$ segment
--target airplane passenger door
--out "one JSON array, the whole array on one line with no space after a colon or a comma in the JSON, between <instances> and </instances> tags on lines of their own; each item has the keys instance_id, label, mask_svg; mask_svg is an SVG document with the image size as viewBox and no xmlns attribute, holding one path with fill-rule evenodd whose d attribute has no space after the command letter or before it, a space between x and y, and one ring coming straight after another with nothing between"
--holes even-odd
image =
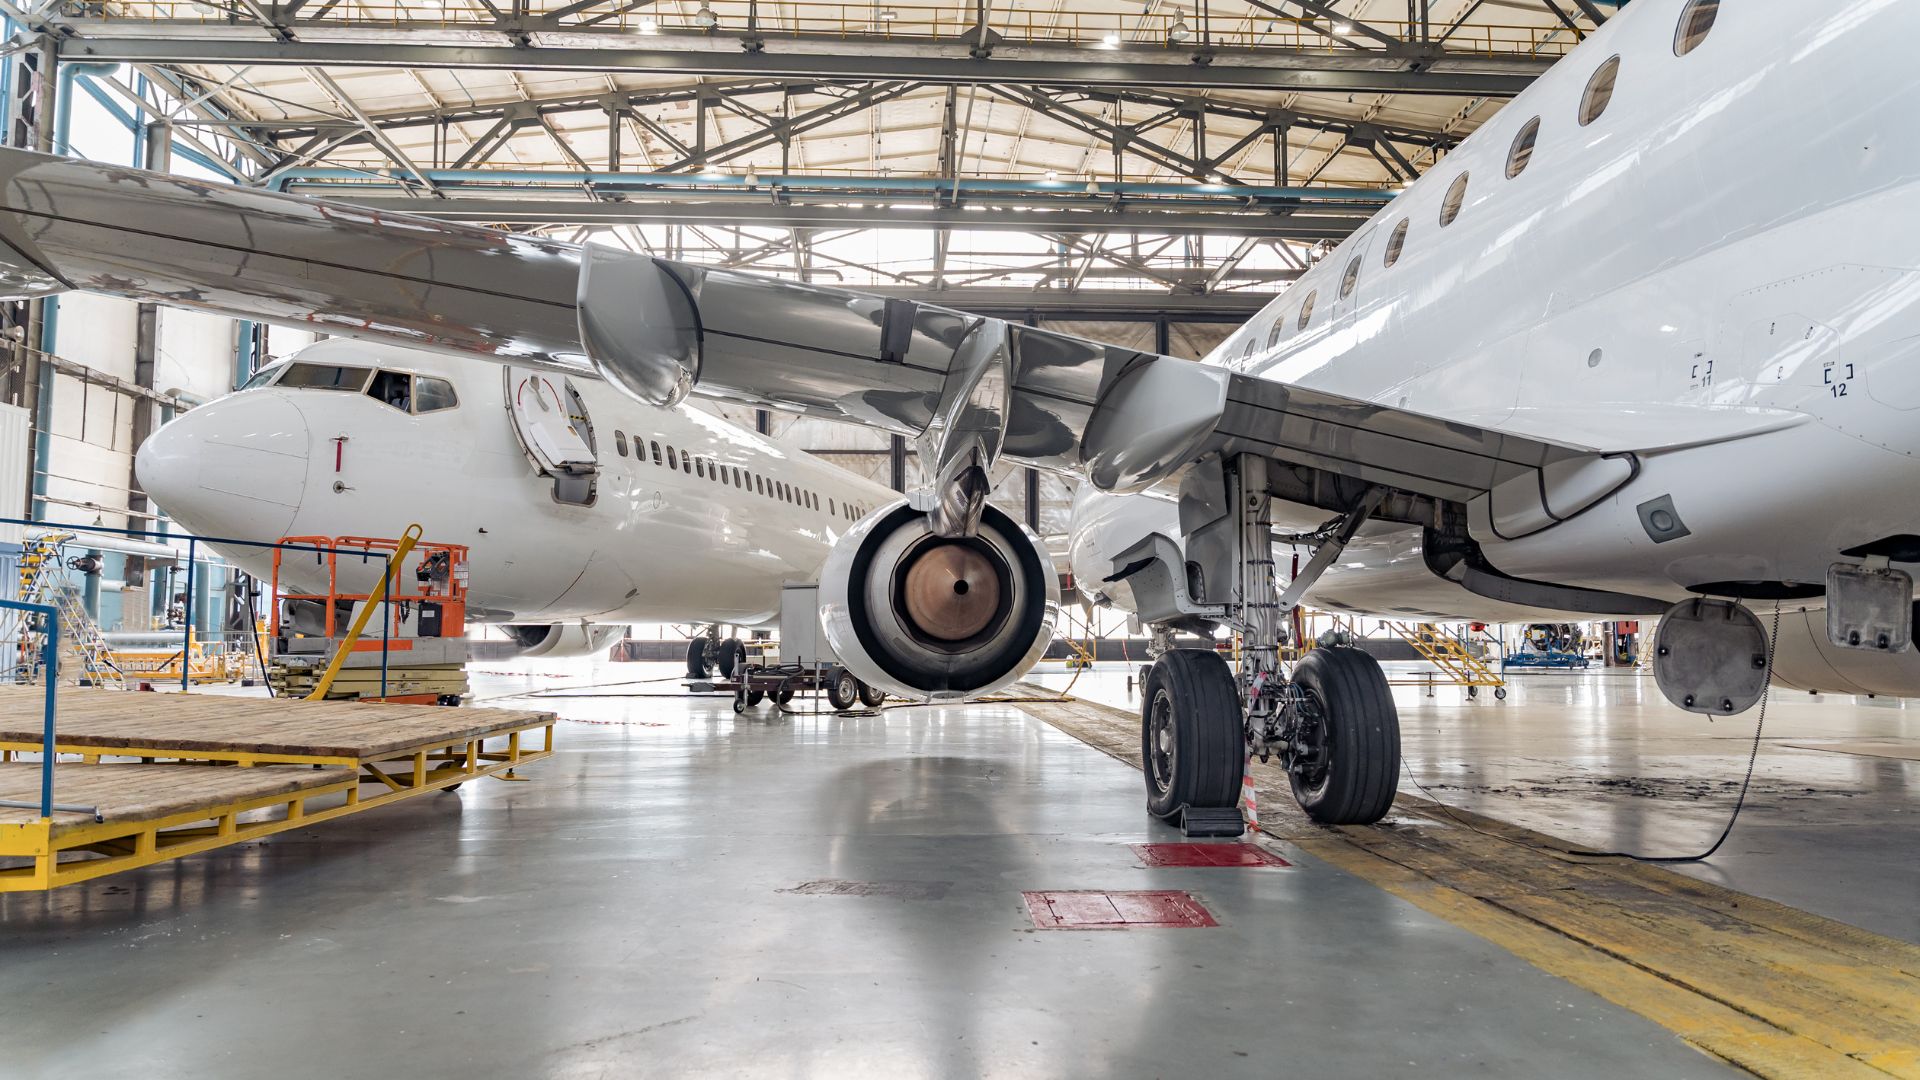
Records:
<instances>
[{"instance_id":1,"label":"airplane passenger door","mask_svg":"<svg viewBox=\"0 0 1920 1080\"><path fill-rule=\"evenodd\" d=\"M593 504L599 468L591 423L584 401L567 377L533 369L509 366L505 370L507 410L515 433L535 471L554 480L553 494L556 501L578 505Z\"/></svg>"}]
</instances>

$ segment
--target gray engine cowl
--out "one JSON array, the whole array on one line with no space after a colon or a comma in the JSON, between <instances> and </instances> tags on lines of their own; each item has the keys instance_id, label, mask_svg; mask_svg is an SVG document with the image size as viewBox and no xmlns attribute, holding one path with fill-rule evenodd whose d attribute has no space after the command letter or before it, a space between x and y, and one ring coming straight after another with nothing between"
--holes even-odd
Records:
<instances>
[{"instance_id":1,"label":"gray engine cowl","mask_svg":"<svg viewBox=\"0 0 1920 1080\"><path fill-rule=\"evenodd\" d=\"M991 692L1017 679L1036 663L1051 640L1059 611L1059 584L1053 565L1039 539L998 508L986 506L977 536L955 539L934 536L927 515L903 500L873 511L835 544L821 572L819 594L822 629L838 660L862 682L906 699L952 700Z\"/></svg>"},{"instance_id":2,"label":"gray engine cowl","mask_svg":"<svg viewBox=\"0 0 1920 1080\"><path fill-rule=\"evenodd\" d=\"M1827 636L1825 609L1796 607L1783 607L1773 663L1773 681L1780 686L1793 689L1845 694L1873 694L1894 697L1920 697L1920 652L1913 647L1891 654L1834 645ZM1769 604L1757 613L1764 619L1772 618Z\"/></svg>"},{"instance_id":3,"label":"gray engine cowl","mask_svg":"<svg viewBox=\"0 0 1920 1080\"><path fill-rule=\"evenodd\" d=\"M626 628L618 625L597 625L581 622L543 624L509 624L501 627L518 646L516 657L560 659L598 656L604 653L612 642Z\"/></svg>"}]
</instances>

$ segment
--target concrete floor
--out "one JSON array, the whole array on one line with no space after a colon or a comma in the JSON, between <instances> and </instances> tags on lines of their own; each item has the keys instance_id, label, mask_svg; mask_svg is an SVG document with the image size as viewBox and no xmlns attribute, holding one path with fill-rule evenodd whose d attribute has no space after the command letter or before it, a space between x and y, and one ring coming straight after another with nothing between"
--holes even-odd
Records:
<instances>
[{"instance_id":1,"label":"concrete floor","mask_svg":"<svg viewBox=\"0 0 1920 1080\"><path fill-rule=\"evenodd\" d=\"M1351 1076L1682 1077L1732 1074L1661 1029L1308 856L1272 870L1142 870L1128 843L1176 837L1143 815L1138 773L1007 706L892 710L873 718L734 716L725 700L651 696L542 699L565 716L558 756L527 769L534 783L486 782L331 824L39 897L0 897L0 1074L33 1077L651 1076ZM1712 725L1648 704L1639 679L1541 677L1501 705L1406 696L1409 759L1440 796L1580 841L1687 846L1718 830L1721 797L1609 795L1594 776L1739 778L1744 719ZM1727 856L1704 873L1894 934L1914 936L1913 814L1916 765L1768 747L1765 785ZM1082 933L1032 930L1021 889L1190 888L1221 920L1217 929ZM1782 731L1913 737L1905 711L1796 704L1776 711ZM671 676L668 665L574 665L475 678L480 695ZM887 896L812 895L789 890L817 881L869 883ZM1126 675L1117 669L1085 678L1075 692L1123 699ZM663 694L671 682L608 688L618 693ZM1794 783L1823 795L1788 803Z\"/></svg>"},{"instance_id":2,"label":"concrete floor","mask_svg":"<svg viewBox=\"0 0 1920 1080\"><path fill-rule=\"evenodd\" d=\"M1714 721L1670 706L1648 675L1597 670L1513 675L1509 699L1468 698L1458 689L1397 687L1407 775L1442 802L1553 835L1583 848L1681 856L1706 850L1727 824L1753 744L1756 713ZM1920 944L1920 842L1920 759L1920 701L1821 696L1783 690L1771 698L1751 792L1732 836L1709 863L1673 866L1678 872ZM1104 665L1074 684L1075 695L1137 709L1124 665ZM1049 672L1034 677L1042 685L1065 687L1071 676ZM1391 677L1408 677L1417 665L1393 665Z\"/></svg>"}]
</instances>

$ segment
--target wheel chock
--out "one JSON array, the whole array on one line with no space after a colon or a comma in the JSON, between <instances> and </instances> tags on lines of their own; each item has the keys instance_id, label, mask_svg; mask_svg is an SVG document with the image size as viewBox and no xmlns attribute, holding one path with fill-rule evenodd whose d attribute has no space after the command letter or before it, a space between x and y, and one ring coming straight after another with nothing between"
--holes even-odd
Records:
<instances>
[{"instance_id":1,"label":"wheel chock","mask_svg":"<svg viewBox=\"0 0 1920 1080\"><path fill-rule=\"evenodd\" d=\"M1206 808L1187 806L1181 810L1180 825L1183 835L1190 837L1237 837L1243 835L1245 823L1241 810L1238 806Z\"/></svg>"}]
</instances>

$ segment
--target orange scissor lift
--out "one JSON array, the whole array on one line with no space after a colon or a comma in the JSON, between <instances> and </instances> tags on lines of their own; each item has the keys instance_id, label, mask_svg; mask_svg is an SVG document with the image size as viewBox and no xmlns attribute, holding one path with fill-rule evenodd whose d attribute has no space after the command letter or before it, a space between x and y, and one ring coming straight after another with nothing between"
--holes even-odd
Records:
<instances>
[{"instance_id":1,"label":"orange scissor lift","mask_svg":"<svg viewBox=\"0 0 1920 1080\"><path fill-rule=\"evenodd\" d=\"M279 543L313 550L274 549L273 601L268 630L273 649L268 662L269 684L279 696L455 705L467 691L465 667L470 655L465 623L468 570L467 546L418 541L417 526L400 539L347 536L288 536ZM287 586L282 574L294 560L309 560L325 573L325 592L304 591Z\"/></svg>"}]
</instances>

